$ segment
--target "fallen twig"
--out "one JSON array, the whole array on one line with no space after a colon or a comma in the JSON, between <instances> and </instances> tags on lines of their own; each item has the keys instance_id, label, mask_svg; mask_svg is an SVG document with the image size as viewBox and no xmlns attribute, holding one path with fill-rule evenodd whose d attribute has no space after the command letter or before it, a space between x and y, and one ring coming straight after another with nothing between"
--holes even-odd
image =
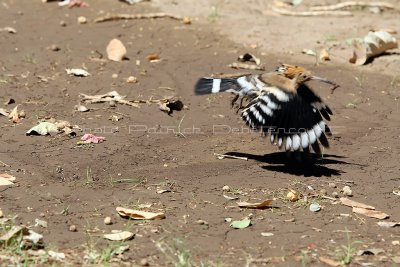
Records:
<instances>
[{"instance_id":1,"label":"fallen twig","mask_svg":"<svg viewBox=\"0 0 400 267\"><path fill-rule=\"evenodd\" d=\"M222 154L214 153L214 157L215 156L220 159L229 158L244 160L246 160L247 162L248 158L246 157L241 157L230 155Z\"/></svg>"},{"instance_id":2,"label":"fallen twig","mask_svg":"<svg viewBox=\"0 0 400 267\"><path fill-rule=\"evenodd\" d=\"M332 5L320 6L314 6L310 8L310 10L315 11L330 11L337 10L345 8L357 6L370 7L379 7L391 9L395 9L397 8L393 5L389 3L385 2L374 2L354 1L346 1L348 2L344 2Z\"/></svg>"},{"instance_id":3,"label":"fallen twig","mask_svg":"<svg viewBox=\"0 0 400 267\"><path fill-rule=\"evenodd\" d=\"M236 69L240 69L257 70L265 70L264 66L253 65L242 63L238 63L234 62L234 63L227 65L230 67Z\"/></svg>"},{"instance_id":4,"label":"fallen twig","mask_svg":"<svg viewBox=\"0 0 400 267\"><path fill-rule=\"evenodd\" d=\"M325 199L333 200L334 201L338 201L338 199L336 198L331 197L323 195L315 194L314 195L310 195L310 197L319 197Z\"/></svg>"},{"instance_id":5,"label":"fallen twig","mask_svg":"<svg viewBox=\"0 0 400 267\"><path fill-rule=\"evenodd\" d=\"M125 19L140 19L161 18L169 18L183 21L188 18L179 16L166 13L147 13L143 14L114 14L108 15L101 17L96 18L94 21L96 23L109 21Z\"/></svg>"},{"instance_id":6,"label":"fallen twig","mask_svg":"<svg viewBox=\"0 0 400 267\"><path fill-rule=\"evenodd\" d=\"M325 16L329 15L338 16L350 16L354 15L351 12L347 11L337 11L329 10L323 11L325 10L317 11L293 11L286 9L274 7L272 7L272 10L277 13L282 15L291 16Z\"/></svg>"}]
</instances>

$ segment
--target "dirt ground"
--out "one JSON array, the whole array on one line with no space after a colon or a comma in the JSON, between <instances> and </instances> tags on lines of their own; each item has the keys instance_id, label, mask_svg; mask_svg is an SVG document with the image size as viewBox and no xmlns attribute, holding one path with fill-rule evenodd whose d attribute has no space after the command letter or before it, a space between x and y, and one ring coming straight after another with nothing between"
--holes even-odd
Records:
<instances>
[{"instance_id":1,"label":"dirt ground","mask_svg":"<svg viewBox=\"0 0 400 267\"><path fill-rule=\"evenodd\" d=\"M367 9L355 10L353 17L287 17L276 15L265 1L220 1L158 0L132 5L110 0L87 1L91 6L84 8L61 8L54 2L2 0L0 7L0 28L10 26L17 30L16 35L1 31L0 96L1 108L25 110L27 116L17 124L0 115L0 172L16 176L15 185L0 188L0 207L5 217L15 217L11 223L27 226L44 236L45 251L65 252L64 265L81 265L222 266L325 266L324 257L339 262L349 256L351 266L396 266L400 259L400 227L384 228L377 224L380 220L356 214L337 200L322 197L325 192L331 198L335 190L341 198L343 186L350 186L353 193L351 199L368 204L390 215L386 221L400 222L399 196L392 192L400 188L400 127L400 63L399 48L378 58L368 65L355 67L346 62L351 49L345 45L345 39L363 36L372 28L400 30L399 12L386 10L376 14ZM236 73L228 65L247 51L260 57L268 72L281 62L301 65L341 85L332 95L329 86L313 81L312 86L333 110L331 148L311 164L290 164L284 154L257 133L249 133L241 119L230 107L231 95L194 96L193 88L197 78L214 73ZM103 94L114 90L130 99L159 99L174 95L188 107L169 115L159 110L158 104L140 104L139 108L124 105L88 104L89 112L73 111L81 93L90 95ZM43 119L67 120L80 128L75 138L55 133L50 136L25 136L26 131ZM94 23L94 19L107 13L145 13L158 11L168 12L193 18L191 26L172 19L124 20ZM1 250L1 265L17 265L25 260L28 265L60 265L49 256L32 256L32 252L6 247ZM119 206L165 213L166 218L161 220L135 221L120 218L115 209ZM126 45L128 61L116 62L92 59L106 54L106 46L112 38L119 38ZM122 243L103 240L102 235L113 230L127 230L135 233L134 239ZM315 57L300 53L305 48L318 50L324 47L330 49L332 61L316 63ZM236 201L258 202L273 198L273 207L261 210L236 208ZM106 137L106 141L98 144L77 145L84 132ZM226 219L239 220L250 216L253 225L244 229L232 229ZM65 68L85 68L91 75L83 78L66 75ZM290 202L286 197L289 187L302 194L300 201ZM215 158L215 153L248 157L249 161ZM356 255L358 250L383 249L376 255ZM120 255L112 255L120 245L129 245L129 250ZM159 53L161 62L149 62L146 57L152 53ZM310 212L309 205L316 202L323 208L318 212ZM47 221L48 227L35 226L35 219ZM128 76L136 76L139 83L126 83ZM85 16L89 23L77 24L78 16ZM302 8L322 2L304 1ZM110 216L113 224L105 226L104 218ZM119 121L109 120L112 115L123 116ZM15 99L15 104L2 104L11 98ZM223 195L236 196L238 200L229 200ZM2 235L10 225L0 227ZM70 231L71 225L76 225L77 232ZM160 194L161 188L169 191Z\"/></svg>"}]
</instances>

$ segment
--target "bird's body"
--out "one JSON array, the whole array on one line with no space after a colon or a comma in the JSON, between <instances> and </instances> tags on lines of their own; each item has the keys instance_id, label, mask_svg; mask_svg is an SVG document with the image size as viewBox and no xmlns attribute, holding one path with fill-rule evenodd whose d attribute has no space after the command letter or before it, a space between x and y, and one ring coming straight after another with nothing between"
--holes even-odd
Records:
<instances>
[{"instance_id":1,"label":"bird's body","mask_svg":"<svg viewBox=\"0 0 400 267\"><path fill-rule=\"evenodd\" d=\"M260 130L266 135L270 135L271 143L276 144L282 149L286 151L309 151L310 145L316 153L321 153L319 143L324 147L330 147L326 135L331 135L331 131L324 121L323 118L329 121L332 114L331 109L304 83L311 79L321 80L332 84L334 83L328 81L311 75L311 73L303 68L289 65L281 65L276 71L257 75L250 75L228 78L201 78L197 83L195 87L196 94L201 95L212 93L229 92L236 94L235 101L242 96L241 104L239 108L242 108L241 115L243 119L250 127ZM241 107L243 99L247 99L249 102L245 107Z\"/></svg>"}]
</instances>

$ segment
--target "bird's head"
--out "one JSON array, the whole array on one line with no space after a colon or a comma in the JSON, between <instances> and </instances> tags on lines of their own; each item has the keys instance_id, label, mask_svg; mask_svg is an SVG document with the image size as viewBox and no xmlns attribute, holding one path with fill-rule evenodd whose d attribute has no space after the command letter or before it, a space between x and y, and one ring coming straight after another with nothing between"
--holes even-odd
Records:
<instances>
[{"instance_id":1,"label":"bird's head","mask_svg":"<svg viewBox=\"0 0 400 267\"><path fill-rule=\"evenodd\" d=\"M312 80L316 80L333 85L332 91L338 87L339 85L331 81L324 78L312 75L312 72L302 67L293 65L285 64L281 64L281 65L277 67L276 71L280 74L290 79L295 79L296 84L301 84L308 81Z\"/></svg>"}]
</instances>

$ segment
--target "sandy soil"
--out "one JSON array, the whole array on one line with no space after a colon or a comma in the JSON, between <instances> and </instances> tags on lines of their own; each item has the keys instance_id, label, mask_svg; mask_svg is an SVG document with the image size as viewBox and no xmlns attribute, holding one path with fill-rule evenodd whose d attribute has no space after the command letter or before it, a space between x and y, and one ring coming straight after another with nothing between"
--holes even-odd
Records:
<instances>
[{"instance_id":1,"label":"sandy soil","mask_svg":"<svg viewBox=\"0 0 400 267\"><path fill-rule=\"evenodd\" d=\"M0 32L1 47L0 76L1 104L12 97L17 103L1 107L9 110L17 105L28 115L15 125L5 117L0 117L0 171L17 176L16 186L0 188L1 209L5 217L18 215L15 224L23 224L44 235L45 248L67 253L65 262L78 265L85 263L107 265L99 256L91 261L84 256L100 254L116 245L102 239L102 234L116 230L129 230L137 234L134 239L126 242L131 248L122 255L112 257L115 264L162 266L171 265L187 252L193 265L226 266L302 266L324 266L319 257L339 260L343 244L347 244L346 230L352 241L362 241L353 245L355 250L377 248L384 249L379 255L353 256L351 265L370 263L376 266L394 266L395 256L400 257L398 241L400 237L399 227L387 229L376 225L379 220L352 213L350 208L332 200L314 196L326 190L328 196L348 185L353 191L353 200L369 204L390 215L389 221L400 222L399 196L391 192L399 188L400 114L399 106L400 88L398 51L375 59L371 64L358 68L346 63L344 39L365 35L370 27L399 29L398 13L389 10L375 15L366 10L355 11L355 17L304 18L276 16L263 1L249 1L244 7L241 1L157 1L129 6L121 2L101 0L89 1L89 8L60 8L53 2L3 0L0 9L0 27L11 26L17 30L16 34ZM285 156L256 133L249 133L238 115L230 107L231 95L194 96L193 85L199 77L213 73L235 73L228 66L243 52L251 52L260 57L268 70L272 70L280 62L302 65L340 84L340 88L331 94L328 86L318 83L311 84L333 109L331 149L325 151L323 159L315 159L313 164L289 164ZM114 90L130 99L156 99L176 95L188 108L168 115L160 110L157 104L142 104L137 108L121 105L91 104L87 113L73 111L81 93L92 95ZM153 12L158 10L193 17L191 26L172 19L133 20L92 23L93 19L106 13L134 13ZM40 120L50 118L66 120L82 129L75 138L61 135L42 136L26 136L25 132ZM139 208L141 204L152 204L145 210L166 212L166 219L151 221L129 221L119 217L115 210L117 206ZM127 47L129 60L118 62L90 60L104 53L111 38L119 38ZM274 208L251 210L234 207L237 200L227 200L223 194L237 197L242 201L255 202L275 197ZM326 46L332 48L332 62L315 64L315 58L299 53L304 48L318 49ZM106 141L100 144L80 146L76 144L82 135L89 132L106 137ZM226 218L239 219L251 216L252 226L239 230L230 228ZM84 78L67 76L65 68L86 68L92 75ZM286 200L288 186L307 198L293 203ZM218 160L213 153L228 153L248 157L248 161L232 159ZM309 212L309 205L316 201L323 207L319 213ZM152 53L158 53L162 60L153 64L145 58ZM177 241L181 241L168 258L161 248L172 247ZM36 218L48 221L48 228L34 227ZM138 84L125 83L128 76L137 76ZM78 16L88 17L88 24L77 24ZM114 122L109 119L111 115L121 115L124 119ZM110 216L114 224L104 226L103 219ZM15 258L2 258L14 264L20 254L15 253ZM217 11L210 16L211 6L217 6ZM76 225L77 232L68 231L71 225ZM215 134L215 127L223 128L222 133ZM231 192L223 192L222 187L230 186ZM59 46L60 51L52 51L51 45ZM169 189L167 193L156 193L160 189ZM335 183L336 188L329 187L329 183ZM273 233L265 237L260 233Z\"/></svg>"}]
</instances>

